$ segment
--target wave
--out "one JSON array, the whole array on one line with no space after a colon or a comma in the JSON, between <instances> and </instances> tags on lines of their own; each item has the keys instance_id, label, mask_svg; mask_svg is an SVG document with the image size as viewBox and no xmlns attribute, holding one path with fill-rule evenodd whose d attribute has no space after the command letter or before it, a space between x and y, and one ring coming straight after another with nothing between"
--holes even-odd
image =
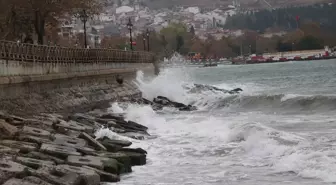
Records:
<instances>
[{"instance_id":1,"label":"wave","mask_svg":"<svg viewBox=\"0 0 336 185\"><path fill-rule=\"evenodd\" d=\"M299 95L287 94L269 95L265 94L253 95L246 95L242 94L244 95L227 96L220 99L211 105L208 105L208 107L214 109L226 107L247 109L254 110L274 110L279 109L291 111L314 111L312 110L319 111L331 111L336 110L336 96L332 95Z\"/></svg>"}]
</instances>

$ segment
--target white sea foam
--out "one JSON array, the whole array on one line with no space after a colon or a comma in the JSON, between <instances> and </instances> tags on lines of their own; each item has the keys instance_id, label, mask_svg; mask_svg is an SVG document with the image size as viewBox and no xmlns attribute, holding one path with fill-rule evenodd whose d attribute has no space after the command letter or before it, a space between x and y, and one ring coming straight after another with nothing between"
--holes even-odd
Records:
<instances>
[{"instance_id":1,"label":"white sea foam","mask_svg":"<svg viewBox=\"0 0 336 185\"><path fill-rule=\"evenodd\" d=\"M302 124L302 118L283 119L275 113L271 115L260 112L222 112L215 114L204 110L200 112L186 113L177 113L171 110L156 113L150 106L134 105L130 104L126 107L121 107L117 104L113 104L110 111L126 113L126 118L148 126L150 134L157 135L155 139L134 142L133 147L141 147L148 151L148 165L141 167L137 167L134 172L130 174L122 180L120 184L159 184L244 184L245 180L249 180L249 184L263 184L262 178L267 185L267 179L274 178L267 175L280 174L278 182L273 179L272 184L281 184L285 181L292 181L293 177L286 173L295 173L298 177L313 178L320 184L324 182L336 182L336 155L332 147L316 148L315 145L322 145L322 140L310 140L311 134L285 131L276 128L276 126ZM188 94L183 85L193 83L184 69L176 69L172 70L166 69L160 76L151 80L146 80L141 72L138 73L136 83L146 99L151 99L159 95L165 96L173 100L185 103L194 103L199 105L210 104L222 98L223 94L211 92L205 92L198 94ZM121 137L110 131L102 129L95 135L100 137L106 135L112 138ZM235 84L218 84L218 87L227 88L234 88ZM316 120L314 116L305 115L305 120ZM297 97L290 95L280 101ZM257 90L251 90L249 94L259 91L260 87L256 87ZM248 88L253 88L253 84L245 84ZM328 121L336 121L334 117L329 117ZM280 125L281 121L288 123ZM298 181L297 185L302 184Z\"/></svg>"}]
</instances>

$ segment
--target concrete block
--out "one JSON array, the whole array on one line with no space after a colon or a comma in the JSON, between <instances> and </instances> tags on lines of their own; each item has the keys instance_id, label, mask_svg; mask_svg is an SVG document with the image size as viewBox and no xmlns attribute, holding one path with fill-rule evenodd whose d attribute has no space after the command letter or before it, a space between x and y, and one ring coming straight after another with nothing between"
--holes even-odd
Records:
<instances>
[{"instance_id":1,"label":"concrete block","mask_svg":"<svg viewBox=\"0 0 336 185\"><path fill-rule=\"evenodd\" d=\"M52 161L56 164L58 165L60 164L64 164L65 162L65 161L59 158L46 154L38 152L35 152L35 151L24 155L25 157L37 159L41 160Z\"/></svg>"},{"instance_id":2,"label":"concrete block","mask_svg":"<svg viewBox=\"0 0 336 185\"><path fill-rule=\"evenodd\" d=\"M21 150L14 148L9 147L1 145L0 145L0 153L3 154L16 154Z\"/></svg>"},{"instance_id":3,"label":"concrete block","mask_svg":"<svg viewBox=\"0 0 336 185\"><path fill-rule=\"evenodd\" d=\"M4 185L53 185L40 179L36 177L30 176L27 177L23 178L24 179L20 179L14 178L10 179L3 184Z\"/></svg>"},{"instance_id":4,"label":"concrete block","mask_svg":"<svg viewBox=\"0 0 336 185\"><path fill-rule=\"evenodd\" d=\"M103 163L102 158L93 156L88 156L88 155L86 156L68 156L67 161L68 164L76 166L88 166L99 169L104 169L104 167Z\"/></svg>"},{"instance_id":5,"label":"concrete block","mask_svg":"<svg viewBox=\"0 0 336 185\"><path fill-rule=\"evenodd\" d=\"M14 162L11 160L2 158L1 160L0 158L0 184L2 184L8 180L12 178L20 175L25 174L25 169L26 167L18 163Z\"/></svg>"},{"instance_id":6,"label":"concrete block","mask_svg":"<svg viewBox=\"0 0 336 185\"><path fill-rule=\"evenodd\" d=\"M104 171L114 174L120 174L121 170L123 165L116 160L117 159L107 158L103 158L101 159L104 165Z\"/></svg>"},{"instance_id":7,"label":"concrete block","mask_svg":"<svg viewBox=\"0 0 336 185\"><path fill-rule=\"evenodd\" d=\"M82 185L82 178L78 173L72 172L68 172L68 173L56 170L55 167L43 167L33 173L34 176L38 177L43 180L54 185Z\"/></svg>"},{"instance_id":8,"label":"concrete block","mask_svg":"<svg viewBox=\"0 0 336 185\"><path fill-rule=\"evenodd\" d=\"M80 138L76 138L65 135L59 134L55 134L54 137L53 143L60 145L65 145L73 147L83 147L87 145L87 144L86 140Z\"/></svg>"},{"instance_id":9,"label":"concrete block","mask_svg":"<svg viewBox=\"0 0 336 185\"><path fill-rule=\"evenodd\" d=\"M106 182L118 182L120 181L120 177L118 175L109 173L101 170L95 169L97 168L92 168L88 166L83 166L83 168L85 168L93 170L100 176L100 180Z\"/></svg>"},{"instance_id":10,"label":"concrete block","mask_svg":"<svg viewBox=\"0 0 336 185\"><path fill-rule=\"evenodd\" d=\"M95 149L100 150L107 150L100 142L96 140L86 133L84 132L82 132L79 137L85 139L89 144L90 145L94 147Z\"/></svg>"},{"instance_id":11,"label":"concrete block","mask_svg":"<svg viewBox=\"0 0 336 185\"><path fill-rule=\"evenodd\" d=\"M110 139L108 137L104 137L102 140L102 143L106 143L106 144L108 143L118 145L123 147L127 147L132 145L132 142L124 140L120 140Z\"/></svg>"},{"instance_id":12,"label":"concrete block","mask_svg":"<svg viewBox=\"0 0 336 185\"><path fill-rule=\"evenodd\" d=\"M31 158L23 157L18 157L13 160L15 161L26 166L30 167L34 169L38 169L44 166L52 166L56 164L52 161L40 160Z\"/></svg>"},{"instance_id":13,"label":"concrete block","mask_svg":"<svg viewBox=\"0 0 336 185\"><path fill-rule=\"evenodd\" d=\"M71 155L78 156L80 156L80 153L77 152L75 148L67 146L57 145L53 144L49 144L43 143L40 149L41 153L42 152L59 158L64 159Z\"/></svg>"},{"instance_id":14,"label":"concrete block","mask_svg":"<svg viewBox=\"0 0 336 185\"><path fill-rule=\"evenodd\" d=\"M65 165L59 165L57 166L56 166L55 170L60 173L70 173L68 172L76 173L80 175L82 180L81 179L81 184L84 185L99 185L100 181L100 175L94 170L87 168L73 166Z\"/></svg>"},{"instance_id":15,"label":"concrete block","mask_svg":"<svg viewBox=\"0 0 336 185\"><path fill-rule=\"evenodd\" d=\"M4 138L5 137L14 137L18 132L18 131L17 127L14 126L6 122L5 120L1 119L0 120L0 132L1 136L0 137Z\"/></svg>"},{"instance_id":16,"label":"concrete block","mask_svg":"<svg viewBox=\"0 0 336 185\"><path fill-rule=\"evenodd\" d=\"M21 153L26 153L37 150L38 146L36 143L24 142L20 141L8 140L2 140L1 142L0 140L0 144L6 146L13 148L19 149Z\"/></svg>"},{"instance_id":17,"label":"concrete block","mask_svg":"<svg viewBox=\"0 0 336 185\"><path fill-rule=\"evenodd\" d=\"M49 131L44 130L37 128L26 126L24 126L22 130L22 133L29 135L37 136L42 137L48 138L51 134Z\"/></svg>"},{"instance_id":18,"label":"concrete block","mask_svg":"<svg viewBox=\"0 0 336 185\"><path fill-rule=\"evenodd\" d=\"M132 172L132 164L133 166L131 159L127 154L120 152L113 153L107 152L102 152L104 153L99 153L99 156L105 158L109 158L117 160L119 163L123 164L122 168L120 172L121 173L127 173Z\"/></svg>"},{"instance_id":19,"label":"concrete block","mask_svg":"<svg viewBox=\"0 0 336 185\"><path fill-rule=\"evenodd\" d=\"M24 135L20 134L18 138L17 138L18 140L27 142L39 144L39 145L43 143L50 143L51 141L51 140L47 138L43 138L35 136L29 135Z\"/></svg>"},{"instance_id":20,"label":"concrete block","mask_svg":"<svg viewBox=\"0 0 336 185\"><path fill-rule=\"evenodd\" d=\"M61 123L56 124L56 127L62 127L67 129L79 131L83 131L92 132L93 130L93 128L77 122L73 121L66 122L64 121L59 122Z\"/></svg>"}]
</instances>

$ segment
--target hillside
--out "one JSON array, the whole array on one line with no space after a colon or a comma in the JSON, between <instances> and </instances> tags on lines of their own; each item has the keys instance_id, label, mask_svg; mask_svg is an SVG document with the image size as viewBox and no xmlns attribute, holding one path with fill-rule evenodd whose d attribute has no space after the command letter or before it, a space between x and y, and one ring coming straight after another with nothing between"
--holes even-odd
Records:
<instances>
[{"instance_id":1,"label":"hillside","mask_svg":"<svg viewBox=\"0 0 336 185\"><path fill-rule=\"evenodd\" d=\"M175 6L198 6L204 8L210 8L223 7L234 3L233 2L232 0L144 0L144 4L149 7L154 9L163 8L171 8ZM262 9L270 7L270 6L274 8L279 7L289 6L306 5L318 3L329 2L333 2L333 0L265 0L236 0L240 5L241 3L241 8L246 9Z\"/></svg>"}]
</instances>

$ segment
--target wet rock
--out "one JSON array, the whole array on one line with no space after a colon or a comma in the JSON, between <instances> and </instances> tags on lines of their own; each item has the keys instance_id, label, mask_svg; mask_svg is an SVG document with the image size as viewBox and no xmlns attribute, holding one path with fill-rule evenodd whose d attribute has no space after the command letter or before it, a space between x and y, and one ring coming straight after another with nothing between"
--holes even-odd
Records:
<instances>
[{"instance_id":1,"label":"wet rock","mask_svg":"<svg viewBox=\"0 0 336 185\"><path fill-rule=\"evenodd\" d=\"M87 145L87 144L86 140L80 138L76 138L65 135L59 134L55 134L54 137L53 143L60 145L64 145L72 147L83 147Z\"/></svg>"},{"instance_id":2,"label":"wet rock","mask_svg":"<svg viewBox=\"0 0 336 185\"><path fill-rule=\"evenodd\" d=\"M144 126L133 121L128 121L128 124L133 126L134 127L139 129L140 130L147 131L148 129L148 127Z\"/></svg>"},{"instance_id":3,"label":"wet rock","mask_svg":"<svg viewBox=\"0 0 336 185\"><path fill-rule=\"evenodd\" d=\"M100 117L100 118L105 119L111 119L115 120L124 121L124 118L122 114L118 114L108 113L110 114L105 114Z\"/></svg>"},{"instance_id":4,"label":"wet rock","mask_svg":"<svg viewBox=\"0 0 336 185\"><path fill-rule=\"evenodd\" d=\"M107 149L107 151L111 152L115 152L121 149L122 147L122 146L112 143L108 142L107 140L103 140L102 142L101 140L101 144Z\"/></svg>"},{"instance_id":5,"label":"wet rock","mask_svg":"<svg viewBox=\"0 0 336 185\"><path fill-rule=\"evenodd\" d=\"M129 132L127 133L121 133L121 135L127 137L138 140L144 140L146 136L140 133L134 132Z\"/></svg>"},{"instance_id":6,"label":"wet rock","mask_svg":"<svg viewBox=\"0 0 336 185\"><path fill-rule=\"evenodd\" d=\"M120 174L121 170L123 167L124 166L115 159L109 158L102 158L101 160L103 161L104 167L104 171L114 174Z\"/></svg>"},{"instance_id":7,"label":"wet rock","mask_svg":"<svg viewBox=\"0 0 336 185\"><path fill-rule=\"evenodd\" d=\"M131 159L127 154L120 152L113 153L108 152L104 152L99 154L99 156L106 158L110 158L115 159L120 163L123 164L122 169L120 169L120 173L128 173L132 172L132 167L133 165Z\"/></svg>"},{"instance_id":8,"label":"wet rock","mask_svg":"<svg viewBox=\"0 0 336 185\"><path fill-rule=\"evenodd\" d=\"M67 146L57 145L53 144L49 144L43 143L40 149L41 152L57 157L61 159L64 159L71 155L80 156L81 154L77 152L75 148Z\"/></svg>"},{"instance_id":9,"label":"wet rock","mask_svg":"<svg viewBox=\"0 0 336 185\"><path fill-rule=\"evenodd\" d=\"M185 104L173 101L172 101L166 97L160 96L156 97L158 98L154 98L153 102L156 103L153 105L157 104L161 106L168 107L173 107L179 109L181 111L193 111L198 109L194 106L189 105L185 105Z\"/></svg>"},{"instance_id":10,"label":"wet rock","mask_svg":"<svg viewBox=\"0 0 336 185\"><path fill-rule=\"evenodd\" d=\"M8 159L3 158L1 159L0 160L0 184L4 183L5 182L13 177L21 176L22 175L26 173L26 167L20 164Z\"/></svg>"},{"instance_id":11,"label":"wet rock","mask_svg":"<svg viewBox=\"0 0 336 185\"><path fill-rule=\"evenodd\" d=\"M75 147L77 151L84 155L95 155L93 156L97 155L97 151L91 148L87 147Z\"/></svg>"},{"instance_id":12,"label":"wet rock","mask_svg":"<svg viewBox=\"0 0 336 185\"><path fill-rule=\"evenodd\" d=\"M215 91L224 93L233 94L237 94L241 92L242 91L244 91L240 88L237 88L232 90L228 90L219 88L213 86L200 84L194 84L194 87L189 89L191 92L197 92L206 90L209 91Z\"/></svg>"},{"instance_id":13,"label":"wet rock","mask_svg":"<svg viewBox=\"0 0 336 185\"><path fill-rule=\"evenodd\" d=\"M95 169L97 168L92 168L88 166L83 166L83 168L87 168L93 170L98 174L99 174L101 182L102 181L111 183L109 182L118 182L120 181L120 177L118 175L109 173L101 170Z\"/></svg>"},{"instance_id":14,"label":"wet rock","mask_svg":"<svg viewBox=\"0 0 336 185\"><path fill-rule=\"evenodd\" d=\"M81 178L81 185L99 185L100 181L100 177L98 173L95 172L97 171L88 168L78 167L66 165L60 165L56 166L55 170L60 173L68 173L70 172L79 174Z\"/></svg>"},{"instance_id":15,"label":"wet rock","mask_svg":"<svg viewBox=\"0 0 336 185\"><path fill-rule=\"evenodd\" d=\"M142 153L135 152L129 151L119 151L125 154L130 157L132 166L138 166L145 165L146 163L146 154Z\"/></svg>"},{"instance_id":16,"label":"wet rock","mask_svg":"<svg viewBox=\"0 0 336 185\"><path fill-rule=\"evenodd\" d=\"M27 176L29 177L25 177L22 179L13 178L5 182L3 185L53 185L36 177L32 176Z\"/></svg>"},{"instance_id":17,"label":"wet rock","mask_svg":"<svg viewBox=\"0 0 336 185\"><path fill-rule=\"evenodd\" d=\"M27 135L31 135L41 137L48 138L50 137L51 133L45 130L40 129L32 127L26 126L24 126L21 132Z\"/></svg>"},{"instance_id":18,"label":"wet rock","mask_svg":"<svg viewBox=\"0 0 336 185\"><path fill-rule=\"evenodd\" d=\"M3 138L11 138L15 136L18 132L18 131L17 127L14 126L6 122L5 120L1 119L0 120L0 135L1 133L0 137Z\"/></svg>"},{"instance_id":19,"label":"wet rock","mask_svg":"<svg viewBox=\"0 0 336 185\"><path fill-rule=\"evenodd\" d=\"M143 150L145 149L139 148L123 148L121 149L120 150L120 151L127 152L133 152L143 154L147 154L147 151Z\"/></svg>"},{"instance_id":20,"label":"wet rock","mask_svg":"<svg viewBox=\"0 0 336 185\"><path fill-rule=\"evenodd\" d=\"M46 154L38 152L34 152L36 151L23 155L26 157L33 158L41 160L52 161L56 164L58 165L60 164L64 164L65 162L65 161L59 158Z\"/></svg>"},{"instance_id":21,"label":"wet rock","mask_svg":"<svg viewBox=\"0 0 336 185\"><path fill-rule=\"evenodd\" d=\"M38 169L45 166L52 166L56 164L52 161L40 160L31 158L23 157L18 157L13 160L15 161L26 166L30 167L34 169Z\"/></svg>"},{"instance_id":22,"label":"wet rock","mask_svg":"<svg viewBox=\"0 0 336 185\"><path fill-rule=\"evenodd\" d=\"M100 150L107 150L105 146L100 143L100 142L96 140L86 133L84 132L82 132L79 137L85 139L89 144L89 145L94 147L95 149Z\"/></svg>"},{"instance_id":23,"label":"wet rock","mask_svg":"<svg viewBox=\"0 0 336 185\"><path fill-rule=\"evenodd\" d=\"M19 149L21 153L26 153L37 150L38 146L36 143L32 143L19 141L9 140L2 140L1 142L0 140L0 144L6 146L13 148Z\"/></svg>"},{"instance_id":24,"label":"wet rock","mask_svg":"<svg viewBox=\"0 0 336 185\"><path fill-rule=\"evenodd\" d=\"M104 168L103 162L101 158L93 156L88 156L89 155L85 156L69 156L68 155L67 162L69 165L78 166L88 166L99 169L103 170Z\"/></svg>"},{"instance_id":25,"label":"wet rock","mask_svg":"<svg viewBox=\"0 0 336 185\"><path fill-rule=\"evenodd\" d=\"M104 145L104 143L107 144L112 144L117 145L123 147L127 147L132 145L132 142L124 140L109 139L108 137L104 137L104 138L98 140L101 141Z\"/></svg>"},{"instance_id":26,"label":"wet rock","mask_svg":"<svg viewBox=\"0 0 336 185\"><path fill-rule=\"evenodd\" d=\"M56 169L57 168L48 166L49 167L45 167L41 168L33 173L34 176L38 177L43 180L54 185L86 185L82 183L82 176L77 173L69 171L60 170L56 170Z\"/></svg>"}]
</instances>

